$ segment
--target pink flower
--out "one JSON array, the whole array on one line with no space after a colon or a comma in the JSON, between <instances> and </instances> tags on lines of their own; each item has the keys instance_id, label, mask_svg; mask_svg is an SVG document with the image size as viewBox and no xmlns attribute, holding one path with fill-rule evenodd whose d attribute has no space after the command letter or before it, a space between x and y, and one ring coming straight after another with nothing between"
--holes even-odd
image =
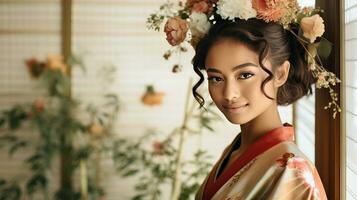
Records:
<instances>
[{"instance_id":1,"label":"pink flower","mask_svg":"<svg viewBox=\"0 0 357 200\"><path fill-rule=\"evenodd\" d=\"M276 160L276 164L277 162L278 166L283 167L285 167L287 164L288 159L293 157L296 156L292 153L287 152L287 153L284 154Z\"/></svg>"},{"instance_id":2,"label":"pink flower","mask_svg":"<svg viewBox=\"0 0 357 200\"><path fill-rule=\"evenodd\" d=\"M213 11L213 4L217 2L219 0L187 0L186 5L186 6L191 12L195 12L210 13Z\"/></svg>"},{"instance_id":3,"label":"pink flower","mask_svg":"<svg viewBox=\"0 0 357 200\"><path fill-rule=\"evenodd\" d=\"M193 6L191 11L198 12L200 12L205 13L209 11L212 7L208 5L208 3L204 1L200 1L202 2L195 3Z\"/></svg>"},{"instance_id":4,"label":"pink flower","mask_svg":"<svg viewBox=\"0 0 357 200\"><path fill-rule=\"evenodd\" d=\"M303 36L308 39L309 39L312 44L316 39L318 37L322 36L325 30L324 23L323 19L317 14L316 14L310 17L304 17L301 21L300 25L303 32Z\"/></svg>"},{"instance_id":5,"label":"pink flower","mask_svg":"<svg viewBox=\"0 0 357 200\"><path fill-rule=\"evenodd\" d=\"M175 18L170 18L166 23L164 29L165 34L166 32L166 40L173 46L177 45L184 41L186 37L186 33L187 33L189 27L187 21L184 20L179 17L173 17Z\"/></svg>"},{"instance_id":6,"label":"pink flower","mask_svg":"<svg viewBox=\"0 0 357 200\"><path fill-rule=\"evenodd\" d=\"M45 106L45 102L44 99L40 98L39 98L35 100L33 104L34 107L37 112L41 112L44 111Z\"/></svg>"},{"instance_id":7,"label":"pink flower","mask_svg":"<svg viewBox=\"0 0 357 200\"><path fill-rule=\"evenodd\" d=\"M292 160L291 158L287 164L287 167L291 169L296 169L304 171L309 170L308 165L309 167L309 165L306 160L300 157L294 157Z\"/></svg>"},{"instance_id":8,"label":"pink flower","mask_svg":"<svg viewBox=\"0 0 357 200\"><path fill-rule=\"evenodd\" d=\"M252 0L252 4L253 8L257 11L257 18L258 18L262 19L268 22L271 21L277 22L285 13L284 2L283 4L282 0Z\"/></svg>"},{"instance_id":9,"label":"pink flower","mask_svg":"<svg viewBox=\"0 0 357 200\"><path fill-rule=\"evenodd\" d=\"M312 189L316 188L315 179L315 177L313 173L314 169L308 162L308 161L300 157L296 157L294 158L289 160L287 164L287 166L289 169L293 169L297 170L297 176L302 179L305 187L308 188L312 188Z\"/></svg>"},{"instance_id":10,"label":"pink flower","mask_svg":"<svg viewBox=\"0 0 357 200\"><path fill-rule=\"evenodd\" d=\"M163 154L164 147L163 143L158 141L154 141L153 146L154 153L159 155Z\"/></svg>"}]
</instances>

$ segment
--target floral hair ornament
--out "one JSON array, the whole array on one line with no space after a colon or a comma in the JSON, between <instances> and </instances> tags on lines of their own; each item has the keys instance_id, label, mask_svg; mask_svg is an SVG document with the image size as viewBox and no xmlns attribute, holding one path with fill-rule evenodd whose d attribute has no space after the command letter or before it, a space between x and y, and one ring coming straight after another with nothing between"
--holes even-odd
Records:
<instances>
[{"instance_id":1,"label":"floral hair ornament","mask_svg":"<svg viewBox=\"0 0 357 200\"><path fill-rule=\"evenodd\" d=\"M160 31L161 26L165 21L164 30L167 42L173 47L164 53L164 57L167 61L172 54L186 52L189 44L193 47L207 34L212 24L216 23L215 19L215 15L219 15L222 19L234 21L238 18L246 20L253 18L264 20L266 22L275 22L281 24L283 28L292 33L305 50L305 58L308 64L308 68L316 79L316 89L325 88L329 89L331 100L323 109L333 109L333 117L335 120L336 114L342 110L337 102L338 100L338 94L331 88L342 81L333 73L328 71L323 67L321 58L326 59L329 55L331 51L331 43L322 36L325 31L324 22L320 14L324 11L316 8L308 7L301 8L296 0L187 0L186 2L180 1L168 2L160 6L159 11L151 15L147 20L148 28L153 30ZM180 63L173 66L173 72L178 72L181 68Z\"/></svg>"}]
</instances>

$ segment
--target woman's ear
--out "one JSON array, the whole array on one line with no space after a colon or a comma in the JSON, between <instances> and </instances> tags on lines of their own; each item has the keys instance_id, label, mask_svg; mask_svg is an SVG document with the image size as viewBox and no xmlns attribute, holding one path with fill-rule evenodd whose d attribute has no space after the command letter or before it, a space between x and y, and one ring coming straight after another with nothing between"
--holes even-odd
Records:
<instances>
[{"instance_id":1,"label":"woman's ear","mask_svg":"<svg viewBox=\"0 0 357 200\"><path fill-rule=\"evenodd\" d=\"M290 66L290 62L286 60L285 62L276 69L275 74L274 84L277 88L283 85L286 81L288 77L289 73Z\"/></svg>"}]
</instances>

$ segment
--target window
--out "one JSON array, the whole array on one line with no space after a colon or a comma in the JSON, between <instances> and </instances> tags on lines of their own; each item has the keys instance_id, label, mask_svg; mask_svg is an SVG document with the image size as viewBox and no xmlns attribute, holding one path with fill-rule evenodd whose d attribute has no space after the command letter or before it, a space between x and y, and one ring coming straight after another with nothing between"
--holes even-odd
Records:
<instances>
[{"instance_id":1,"label":"window","mask_svg":"<svg viewBox=\"0 0 357 200\"><path fill-rule=\"evenodd\" d=\"M354 52L357 47L357 0L345 0L345 54L346 86L345 90L346 96L346 161L346 200L357 200L357 193L356 189L357 181L357 158L356 154L357 150L357 103L356 105L357 99L357 54Z\"/></svg>"},{"instance_id":2,"label":"window","mask_svg":"<svg viewBox=\"0 0 357 200\"><path fill-rule=\"evenodd\" d=\"M295 114L294 119L295 131L296 143L306 156L314 163L315 161L315 89L313 84L313 92L311 96L306 96L298 101L294 106L294 112ZM309 6L314 6L316 1L306 0L300 0L299 3L302 7Z\"/></svg>"}]
</instances>

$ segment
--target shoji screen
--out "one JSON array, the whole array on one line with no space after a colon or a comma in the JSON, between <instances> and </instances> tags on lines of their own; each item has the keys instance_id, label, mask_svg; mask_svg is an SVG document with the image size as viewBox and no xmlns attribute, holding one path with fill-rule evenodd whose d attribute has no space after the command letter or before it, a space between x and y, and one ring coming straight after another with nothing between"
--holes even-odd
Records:
<instances>
[{"instance_id":1,"label":"shoji screen","mask_svg":"<svg viewBox=\"0 0 357 200\"><path fill-rule=\"evenodd\" d=\"M357 0L345 0L345 45L346 87L346 141L346 156L346 200L357 200L357 158L356 154L357 150L357 56L356 52L357 44Z\"/></svg>"},{"instance_id":2,"label":"shoji screen","mask_svg":"<svg viewBox=\"0 0 357 200\"><path fill-rule=\"evenodd\" d=\"M313 95L307 97L307 96L303 98L296 103L296 117L295 122L296 140L297 144L312 162L314 163L315 159L315 97L314 84L313 87ZM309 0L299 0L300 5L305 6L314 6L316 1Z\"/></svg>"},{"instance_id":3,"label":"shoji screen","mask_svg":"<svg viewBox=\"0 0 357 200\"><path fill-rule=\"evenodd\" d=\"M34 83L29 76L24 60L34 56L43 59L49 54L54 53L60 53L60 44L61 40L60 29L60 4L59 0L10 0L8 1L0 1L0 58L1 62L0 79L0 108L4 108L17 102L27 102L29 99L38 89L34 88Z\"/></svg>"},{"instance_id":4,"label":"shoji screen","mask_svg":"<svg viewBox=\"0 0 357 200\"><path fill-rule=\"evenodd\" d=\"M165 39L164 33L147 30L146 25L146 19L151 13L155 12L164 1L130 0L119 1L115 0L73 0L72 20L73 40L72 48L74 53L83 53L83 58L87 67L86 73L82 73L80 69L75 69L73 75L73 94L84 102L100 104L101 96L107 92L113 92L119 95L121 106L118 122L116 126L116 134L135 139L146 133L148 129L155 129L165 134L181 123L183 118L184 103L188 80L189 64L190 60L183 57L186 72L174 75L171 71L172 62L165 61L162 56L169 47ZM108 200L127 199L135 195L133 187L137 180L133 179L121 179L112 169L110 159L102 161L102 183L106 190ZM148 84L153 84L156 90L165 93L163 105L151 107L141 104L141 98ZM110 73L113 78L112 84L103 82L103 76L110 65L114 65L118 71ZM168 199L169 190L166 190L163 199ZM147 145L151 145L149 140Z\"/></svg>"},{"instance_id":5,"label":"shoji screen","mask_svg":"<svg viewBox=\"0 0 357 200\"><path fill-rule=\"evenodd\" d=\"M60 31L61 19L60 0L1 0L0 3L0 93L0 110L9 108L17 103L31 102L42 93L36 85L36 81L31 80L24 62L24 60L34 56L40 59L44 59L49 54L59 54L61 50L61 36ZM10 159L6 151L0 150L0 177L5 178L14 178L16 174L16 179L21 180L22 177L27 175L27 171L24 170L24 165L23 160L28 157L28 153L23 151L16 154ZM27 136L31 134L21 133ZM56 186L50 185L51 189Z\"/></svg>"},{"instance_id":6,"label":"shoji screen","mask_svg":"<svg viewBox=\"0 0 357 200\"><path fill-rule=\"evenodd\" d=\"M296 138L297 144L300 148L313 163L314 163L315 159L315 96L314 92L315 92L314 84L313 87L313 95L307 97L307 96L303 98L296 103L296 122L295 126L296 134Z\"/></svg>"}]
</instances>

